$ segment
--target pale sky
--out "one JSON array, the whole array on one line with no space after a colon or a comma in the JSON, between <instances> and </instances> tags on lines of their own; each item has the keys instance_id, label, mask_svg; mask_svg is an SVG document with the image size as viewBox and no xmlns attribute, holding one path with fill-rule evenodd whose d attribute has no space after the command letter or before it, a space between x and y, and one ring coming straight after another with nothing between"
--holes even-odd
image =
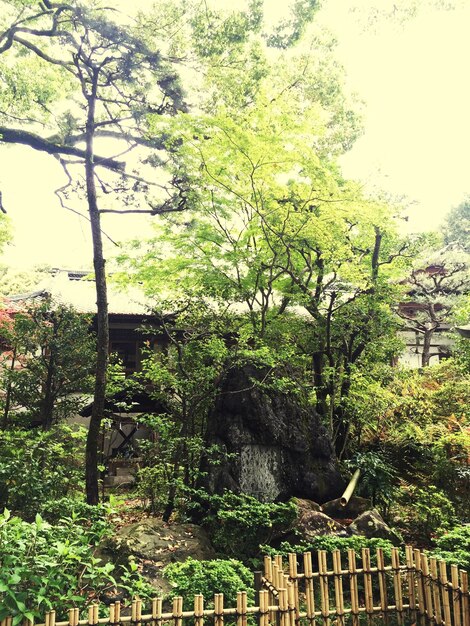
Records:
<instances>
[{"instance_id":1,"label":"pale sky","mask_svg":"<svg viewBox=\"0 0 470 626\"><path fill-rule=\"evenodd\" d=\"M470 127L470 80L469 75L470 47L470 0L463 0L455 11L439 11L429 7L400 26L387 19L378 19L374 29L364 30L364 22L349 10L352 5L383 8L392 4L387 0L323 0L324 7L317 17L335 33L339 43L337 53L347 72L349 85L365 103L365 134L341 161L346 176L359 179L397 195L406 195L413 203L409 212L409 223L414 230L436 229L448 210L459 203L470 190L469 171ZM88 223L61 208L52 191L63 182L61 170L52 158L27 149L0 146L0 189L14 228L14 240L0 262L23 266L41 263L65 267L91 267L91 247ZM149 234L148 218L130 216L106 216L104 227L114 239ZM265 0L273 12L285 3L280 0ZM117 249L109 245L107 256L113 255Z\"/></svg>"}]
</instances>

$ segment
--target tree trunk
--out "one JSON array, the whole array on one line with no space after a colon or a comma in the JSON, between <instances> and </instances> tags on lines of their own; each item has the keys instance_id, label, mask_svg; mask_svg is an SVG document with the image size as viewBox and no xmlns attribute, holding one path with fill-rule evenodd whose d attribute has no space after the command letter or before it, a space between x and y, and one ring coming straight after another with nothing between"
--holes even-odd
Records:
<instances>
[{"instance_id":1,"label":"tree trunk","mask_svg":"<svg viewBox=\"0 0 470 626\"><path fill-rule=\"evenodd\" d=\"M93 404L86 445L86 496L88 504L96 505L99 501L98 468L98 456L99 438L105 403L108 358L109 336L107 286L103 251L100 215L98 207L94 167L94 148L93 144L95 131L95 113L96 95L99 72L95 69L91 92L88 98L88 110L86 130L86 154L85 167L87 200L91 227L93 246L93 262L94 266L97 301L97 356Z\"/></svg>"},{"instance_id":2,"label":"tree trunk","mask_svg":"<svg viewBox=\"0 0 470 626\"><path fill-rule=\"evenodd\" d=\"M434 332L434 328L430 329L426 329L423 336L423 348L421 360L421 367L427 367L430 361L431 343Z\"/></svg>"}]
</instances>

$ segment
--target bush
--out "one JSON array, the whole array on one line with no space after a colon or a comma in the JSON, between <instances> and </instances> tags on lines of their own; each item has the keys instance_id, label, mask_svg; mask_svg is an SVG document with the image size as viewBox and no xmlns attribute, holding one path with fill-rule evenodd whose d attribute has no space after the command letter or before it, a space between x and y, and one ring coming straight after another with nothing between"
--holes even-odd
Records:
<instances>
[{"instance_id":1,"label":"bush","mask_svg":"<svg viewBox=\"0 0 470 626\"><path fill-rule=\"evenodd\" d=\"M456 564L460 567L470 572L470 525L457 526L434 541L436 548L429 553L429 555L445 561L452 564Z\"/></svg>"},{"instance_id":2,"label":"bush","mask_svg":"<svg viewBox=\"0 0 470 626\"><path fill-rule=\"evenodd\" d=\"M83 483L84 449L86 433L84 429L75 430L62 424L54 426L49 430L26 430L18 429L0 432L0 457L3 461L0 465L0 510L7 508L30 520L34 519L36 513L58 499L78 493L83 493L84 487Z\"/></svg>"},{"instance_id":3,"label":"bush","mask_svg":"<svg viewBox=\"0 0 470 626\"><path fill-rule=\"evenodd\" d=\"M98 541L110 530L110 526L102 526L100 531L94 524L89 528L79 524L76 518L65 519L53 526L43 520L39 514L32 524L12 516L6 509L0 516L0 612L0 621L9 615L14 617L13 626L25 619L31 620L43 617L45 612L53 608L57 611L57 620L68 619L68 608L78 607L81 611L104 594L124 592L133 595L137 590L141 596L147 590L134 565L130 570L123 570L121 577L116 577L115 566L111 563L104 563L94 555Z\"/></svg>"},{"instance_id":4,"label":"bush","mask_svg":"<svg viewBox=\"0 0 470 626\"><path fill-rule=\"evenodd\" d=\"M169 597L180 596L184 597L184 610L191 610L193 606L193 596L201 593L207 601L206 608L213 608L213 597L215 593L223 593L225 606L236 607L237 591L247 591L248 602L254 602L253 573L239 561L234 559L226 560L219 559L208 561L201 561L188 558L184 563L173 563L164 568L164 576L171 582L173 589Z\"/></svg>"},{"instance_id":5,"label":"bush","mask_svg":"<svg viewBox=\"0 0 470 626\"><path fill-rule=\"evenodd\" d=\"M242 559L247 561L257 556L260 550L260 544L269 542L274 538L278 538L291 529L297 515L297 507L293 502L285 503L263 503L251 496L244 494L239 495L226 491L223 495L207 496L210 513L204 518L203 523L207 528L211 536L211 540L215 548L225 555Z\"/></svg>"},{"instance_id":6,"label":"bush","mask_svg":"<svg viewBox=\"0 0 470 626\"><path fill-rule=\"evenodd\" d=\"M280 554L286 556L290 553L300 555L306 552L312 552L315 560L317 550L324 550L331 552L339 549L343 556L347 556L347 549L354 549L356 553L360 558L362 548L369 548L371 553L371 561L372 565L376 566L376 552L377 548L382 548L386 559L390 562L391 558L391 550L393 546L392 542L386 539L372 538L370 539L362 536L340 537L329 535L322 535L309 540L304 540L297 544L293 545L287 542L281 543L279 548L276 549L269 546L261 546L264 553L272 556L276 554Z\"/></svg>"}]
</instances>

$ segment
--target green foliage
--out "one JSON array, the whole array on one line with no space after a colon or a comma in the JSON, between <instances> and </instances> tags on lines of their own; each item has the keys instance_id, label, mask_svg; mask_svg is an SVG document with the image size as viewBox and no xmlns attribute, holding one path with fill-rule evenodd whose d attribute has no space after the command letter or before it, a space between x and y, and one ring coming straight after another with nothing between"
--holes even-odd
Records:
<instances>
[{"instance_id":1,"label":"green foliage","mask_svg":"<svg viewBox=\"0 0 470 626\"><path fill-rule=\"evenodd\" d=\"M4 428L9 421L11 412L21 413L21 419L28 418L30 422L40 423L44 428L49 428L52 423L73 415L83 403L83 399L76 392L86 393L92 389L92 372L95 359L95 341L89 329L89 321L86 316L76 313L72 308L61 305L55 305L49 298L37 305L30 306L27 311L15 314L13 320L5 321L2 326L2 333L12 352L3 356L4 360L9 358L9 364L2 371L6 393L4 401L3 422Z\"/></svg>"},{"instance_id":2,"label":"green foliage","mask_svg":"<svg viewBox=\"0 0 470 626\"><path fill-rule=\"evenodd\" d=\"M288 531L292 526L297 514L297 507L293 502L285 503L263 503L251 496L244 494L237 495L226 490L223 495L216 495L209 497L207 503L203 503L203 507L210 507L209 513L203 518L203 523L209 531L212 543L218 551L227 556L240 558L246 561L256 557L259 553L260 544L268 542Z\"/></svg>"},{"instance_id":3,"label":"green foliage","mask_svg":"<svg viewBox=\"0 0 470 626\"><path fill-rule=\"evenodd\" d=\"M450 528L454 525L456 521L455 510L453 504L443 491L432 485L422 488L410 488L407 494L405 502L406 508L406 518L404 521L414 536L428 542L438 533Z\"/></svg>"},{"instance_id":4,"label":"green foliage","mask_svg":"<svg viewBox=\"0 0 470 626\"><path fill-rule=\"evenodd\" d=\"M359 557L362 549L366 548L370 549L371 555L371 562L376 565L376 549L381 547L387 560L390 561L391 557L391 549L393 545L391 541L383 539L375 538L370 539L362 536L340 537L325 535L306 540L303 540L297 544L292 544L283 541L277 549L266 545L262 545L262 551L269 555L281 554L286 556L291 553L299 555L311 551L316 558L316 552L320 550L326 550L328 553L338 549L346 557L348 549L353 549Z\"/></svg>"},{"instance_id":5,"label":"green foliage","mask_svg":"<svg viewBox=\"0 0 470 626\"><path fill-rule=\"evenodd\" d=\"M359 481L358 494L371 498L372 502L374 506L381 506L385 511L396 494L397 473L390 461L385 455L375 451L359 452L350 460L345 463L352 471L359 469L361 473Z\"/></svg>"},{"instance_id":6,"label":"green foliage","mask_svg":"<svg viewBox=\"0 0 470 626\"><path fill-rule=\"evenodd\" d=\"M435 548L429 552L429 555L444 560L449 563L457 564L461 568L470 571L470 525L457 526L440 536L434 540Z\"/></svg>"},{"instance_id":7,"label":"green foliage","mask_svg":"<svg viewBox=\"0 0 470 626\"><path fill-rule=\"evenodd\" d=\"M238 591L247 591L248 602L252 604L254 600L253 573L239 561L232 559L226 560L218 559L207 561L202 561L188 558L185 562L173 563L165 567L164 576L171 583L173 588L170 597L183 596L185 610L193 610L193 595L202 594L206 601L207 608L213 608L213 597L215 593L223 593L225 606L236 606Z\"/></svg>"},{"instance_id":8,"label":"green foliage","mask_svg":"<svg viewBox=\"0 0 470 626\"><path fill-rule=\"evenodd\" d=\"M141 580L137 572L127 572L121 581L113 563L105 563L95 556L97 541L110 531L110 526L83 525L77 517L63 519L53 527L37 514L34 522L28 523L17 517L11 517L7 509L0 517L0 620L11 614L15 625L26 619L31 620L43 617L46 611L55 608L59 620L67 619L69 607L77 606L82 614L85 608L106 592L116 593L119 588L128 593L133 593L133 580L142 592Z\"/></svg>"},{"instance_id":9,"label":"green foliage","mask_svg":"<svg viewBox=\"0 0 470 626\"><path fill-rule=\"evenodd\" d=\"M72 496L83 491L83 473L85 440L86 434L84 429L74 429L60 423L47 431L13 429L8 431L0 431L0 509L6 507L32 520L37 512L48 508L49 504L54 508L53 502L67 496Z\"/></svg>"}]
</instances>

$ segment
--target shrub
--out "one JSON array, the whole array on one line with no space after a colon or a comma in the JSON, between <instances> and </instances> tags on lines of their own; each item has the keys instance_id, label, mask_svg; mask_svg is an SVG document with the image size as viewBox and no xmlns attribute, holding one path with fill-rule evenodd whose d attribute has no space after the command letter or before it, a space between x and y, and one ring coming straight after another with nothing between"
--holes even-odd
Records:
<instances>
[{"instance_id":1,"label":"shrub","mask_svg":"<svg viewBox=\"0 0 470 626\"><path fill-rule=\"evenodd\" d=\"M244 494L238 495L228 491L222 495L208 496L210 512L202 522L208 528L214 547L225 555L248 560L259 555L260 544L269 542L274 538L280 537L290 529L297 515L297 507L293 502L285 503L263 503L251 496Z\"/></svg>"},{"instance_id":2,"label":"shrub","mask_svg":"<svg viewBox=\"0 0 470 626\"><path fill-rule=\"evenodd\" d=\"M454 528L440 537L434 540L436 548L429 553L429 555L444 560L449 563L458 565L459 567L470 571L470 525L458 526Z\"/></svg>"},{"instance_id":3,"label":"shrub","mask_svg":"<svg viewBox=\"0 0 470 626\"><path fill-rule=\"evenodd\" d=\"M100 532L95 526L89 528L79 524L76 518L65 519L53 526L43 520L39 514L31 524L16 517L12 517L6 509L0 516L0 605L0 621L9 615L13 617L13 626L25 619L41 618L47 610L55 608L59 621L67 618L69 608L76 607L82 610L105 593L115 593L119 590L132 594L137 591L142 595L146 588L134 566L131 570L124 570L120 579L116 577L115 566L111 563L104 563L94 555L99 540L111 528L103 526Z\"/></svg>"},{"instance_id":4,"label":"shrub","mask_svg":"<svg viewBox=\"0 0 470 626\"><path fill-rule=\"evenodd\" d=\"M170 596L183 596L186 610L191 610L193 605L193 595L202 594L207 600L206 607L213 607L212 599L215 593L223 593L225 606L236 607L237 591L247 591L248 602L254 602L253 573L239 561L233 559L225 560L219 559L207 561L201 561L188 558L184 563L173 563L164 568L164 576L171 582L173 589Z\"/></svg>"},{"instance_id":5,"label":"shrub","mask_svg":"<svg viewBox=\"0 0 470 626\"><path fill-rule=\"evenodd\" d=\"M75 430L63 424L53 426L50 430L26 430L18 429L0 432L0 457L3 461L0 465L0 510L7 508L31 520L40 509L58 499L78 493L83 493L83 459L86 431L83 429Z\"/></svg>"}]
</instances>

